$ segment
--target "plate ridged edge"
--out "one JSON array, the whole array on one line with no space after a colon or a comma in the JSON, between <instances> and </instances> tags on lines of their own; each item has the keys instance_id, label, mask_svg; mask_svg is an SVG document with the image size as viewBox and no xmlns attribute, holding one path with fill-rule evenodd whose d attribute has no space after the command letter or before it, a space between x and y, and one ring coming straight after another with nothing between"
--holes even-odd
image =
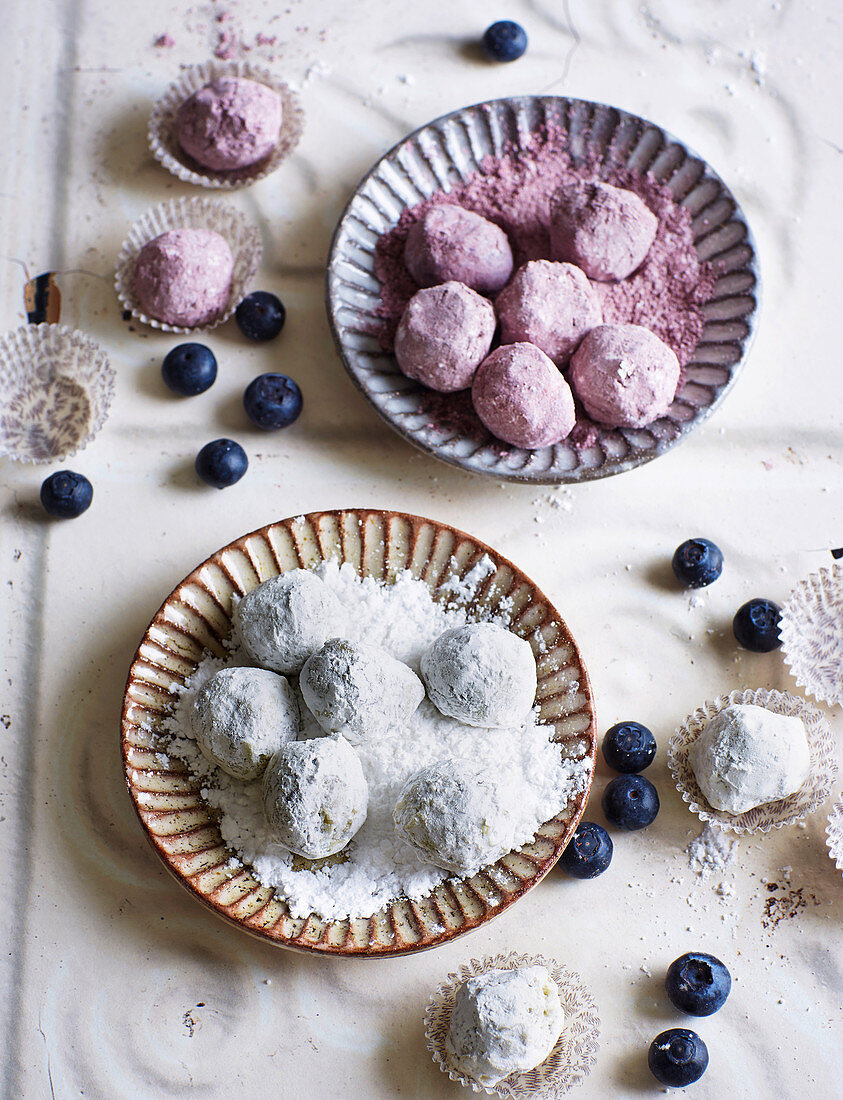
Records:
<instances>
[{"instance_id":1,"label":"plate ridged edge","mask_svg":"<svg viewBox=\"0 0 843 1100\"><path fill-rule=\"evenodd\" d=\"M494 609L505 599L511 606L511 629L530 640L537 655L542 720L552 723L565 756L590 759L593 772L596 749L596 719L589 679L575 642L560 616L540 590L513 564L480 541L451 526L403 513L363 509L320 512L276 522L232 542L197 567L166 599L142 638L128 675L121 719L121 738L127 788L148 839L175 877L213 911L271 943L303 951L346 956L378 956L402 954L436 946L475 928L500 913L541 880L557 860L586 807L588 787L540 829L534 841L468 879L448 879L421 901L398 900L372 917L329 922L312 913L308 918L291 918L284 902L260 883L223 842L215 817L185 767L167 754L163 723L175 702L173 691L187 680L205 654L224 654L222 642L230 630L231 597L288 568L313 568L323 560L349 561L359 573L388 581L406 568L437 592L448 578L463 577L487 554L497 568L478 585L467 609Z\"/></svg>"},{"instance_id":2,"label":"plate ridged edge","mask_svg":"<svg viewBox=\"0 0 843 1100\"><path fill-rule=\"evenodd\" d=\"M668 131L640 117L608 105L554 96L522 96L476 104L446 115L410 134L380 159L358 185L334 232L327 269L326 302L332 333L346 371L373 407L401 436L425 452L463 469L507 480L549 484L571 483L608 476L646 463L676 444L714 411L736 379L751 346L761 296L754 240L742 211L726 185L707 163ZM550 122L569 133L569 149L575 162L594 153L662 181L691 213L695 244L700 258L723 265L713 298L703 308L706 318L702 338L686 371L686 384L668 414L644 429L600 429L596 445L579 451L566 441L538 451L507 446L487 434L471 438L452 430L431 430L431 415L425 404L430 392L401 374L393 355L383 350L373 334L381 286L374 273L374 247L378 237L395 225L403 212L438 191L449 191L477 171L486 155L500 156L508 143L520 149L531 134Z\"/></svg>"}]
</instances>

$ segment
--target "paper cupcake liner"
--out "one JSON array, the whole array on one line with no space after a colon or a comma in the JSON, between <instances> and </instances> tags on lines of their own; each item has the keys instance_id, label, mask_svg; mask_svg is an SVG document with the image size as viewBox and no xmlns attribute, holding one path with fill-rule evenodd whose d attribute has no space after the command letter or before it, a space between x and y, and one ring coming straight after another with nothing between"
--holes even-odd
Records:
<instances>
[{"instance_id":1,"label":"paper cupcake liner","mask_svg":"<svg viewBox=\"0 0 843 1100\"><path fill-rule=\"evenodd\" d=\"M65 326L43 323L22 327L0 337L0 455L16 461L40 464L63 460L86 446L103 426L113 398L115 374L104 351L89 336Z\"/></svg>"},{"instance_id":2,"label":"paper cupcake liner","mask_svg":"<svg viewBox=\"0 0 843 1100\"><path fill-rule=\"evenodd\" d=\"M829 854L838 869L843 873L843 798L834 805L828 820L826 831Z\"/></svg>"},{"instance_id":3,"label":"paper cupcake liner","mask_svg":"<svg viewBox=\"0 0 843 1100\"><path fill-rule=\"evenodd\" d=\"M242 61L225 62L212 60L186 69L155 104L150 118L148 130L149 145L154 156L167 170L184 182L208 188L233 190L248 186L274 172L299 143L304 123L304 114L298 98L288 85L278 80L271 72ZM177 139L177 116L180 107L188 98L207 84L221 77L236 77L254 80L274 90L282 99L282 124L277 143L272 151L253 165L229 171L216 171L199 164L182 149Z\"/></svg>"},{"instance_id":4,"label":"paper cupcake liner","mask_svg":"<svg viewBox=\"0 0 843 1100\"><path fill-rule=\"evenodd\" d=\"M727 696L721 696L697 709L673 735L668 744L668 764L677 789L683 799L700 818L722 829L739 833L761 834L796 822L818 808L828 796L837 771L834 741L826 719L820 711L806 700L778 691L744 689L733 691ZM762 805L740 814L732 814L711 807L700 789L690 764L690 748L705 726L718 713L731 704L751 704L764 707L774 713L799 717L805 726L810 752L810 772L802 787L786 798Z\"/></svg>"},{"instance_id":5,"label":"paper cupcake liner","mask_svg":"<svg viewBox=\"0 0 843 1100\"><path fill-rule=\"evenodd\" d=\"M228 320L247 292L261 260L262 248L259 232L241 213L229 205L218 200L196 197L170 200L147 211L131 228L118 256L115 280L116 290L122 306L141 322L154 328L173 333L191 333L209 331ZM168 324L145 314L137 301L132 284L132 276L137 256L144 245L164 232L183 228L200 228L215 231L226 240L235 259L230 297L225 311L211 323L190 328Z\"/></svg>"},{"instance_id":6,"label":"paper cupcake liner","mask_svg":"<svg viewBox=\"0 0 843 1100\"><path fill-rule=\"evenodd\" d=\"M451 1079L479 1092L506 1097L540 1097L550 1100L564 1095L589 1075L597 1057L600 1023L598 1010L591 993L577 973L539 955L531 956L509 953L466 963L439 985L427 1007L424 1018L426 1045L436 1063ZM493 1087L484 1086L455 1069L447 1058L445 1043L457 990L464 981L493 969L513 969L532 965L545 965L557 985L565 1017L565 1026L551 1054L537 1067L525 1073L511 1074Z\"/></svg>"},{"instance_id":7,"label":"paper cupcake liner","mask_svg":"<svg viewBox=\"0 0 843 1100\"><path fill-rule=\"evenodd\" d=\"M843 563L839 563L809 576L794 587L782 609L780 623L783 657L798 685L819 699L832 704L843 705Z\"/></svg>"}]
</instances>

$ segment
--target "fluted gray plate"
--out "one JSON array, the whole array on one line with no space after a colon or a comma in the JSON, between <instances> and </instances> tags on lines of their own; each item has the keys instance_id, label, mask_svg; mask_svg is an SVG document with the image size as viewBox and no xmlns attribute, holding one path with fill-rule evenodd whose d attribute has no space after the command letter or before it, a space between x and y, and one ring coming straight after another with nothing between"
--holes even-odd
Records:
<instances>
[{"instance_id":1,"label":"fluted gray plate","mask_svg":"<svg viewBox=\"0 0 843 1100\"><path fill-rule=\"evenodd\" d=\"M453 112L415 131L378 161L358 186L339 221L329 254L326 295L331 329L346 371L378 413L405 439L439 459L466 470L508 480L550 484L578 482L616 474L648 462L681 441L711 414L728 393L745 361L754 332L759 300L759 276L753 237L741 209L725 184L706 162L668 132L646 120L611 106L561 97L523 96L486 102ZM549 123L568 133L568 150L574 162L609 159L662 181L691 213L695 245L700 260L717 262L721 271L711 300L704 305L705 325L700 342L685 372L686 382L666 416L641 429L599 429L595 444L578 450L568 441L532 451L502 443L480 426L465 433L430 412L429 391L401 373L393 354L384 351L375 335L381 287L374 270L376 241L396 224L404 211L439 191L449 191L478 170L485 156L501 156L505 146L521 148L530 135Z\"/></svg>"}]
</instances>

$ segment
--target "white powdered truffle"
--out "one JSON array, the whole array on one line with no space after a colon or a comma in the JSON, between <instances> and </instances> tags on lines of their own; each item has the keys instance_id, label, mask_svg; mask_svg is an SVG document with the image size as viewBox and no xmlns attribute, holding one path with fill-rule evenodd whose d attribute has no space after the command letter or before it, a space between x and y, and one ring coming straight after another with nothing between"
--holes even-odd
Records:
<instances>
[{"instance_id":1,"label":"white powdered truffle","mask_svg":"<svg viewBox=\"0 0 843 1100\"><path fill-rule=\"evenodd\" d=\"M461 759L445 759L421 769L406 782L399 795L393 814L396 833L414 848L421 860L463 875L475 873L479 868L495 861L512 848L513 837L512 828L513 813L507 797L507 788L499 772L472 761Z\"/></svg>"},{"instance_id":2,"label":"white powdered truffle","mask_svg":"<svg viewBox=\"0 0 843 1100\"><path fill-rule=\"evenodd\" d=\"M761 805L784 798L799 789L808 777L810 766L810 753L804 725L798 717L776 714L761 706L735 704L727 707L709 720L690 750L690 763L701 790L712 807L733 814L739 814Z\"/></svg>"},{"instance_id":3,"label":"white powdered truffle","mask_svg":"<svg viewBox=\"0 0 843 1100\"><path fill-rule=\"evenodd\" d=\"M474 726L499 727L520 727L526 719L535 699L537 684L536 663L529 643L496 624L480 622L447 630L434 641L421 659L421 674L431 700L441 713Z\"/></svg>"},{"instance_id":4,"label":"white powdered truffle","mask_svg":"<svg viewBox=\"0 0 843 1100\"><path fill-rule=\"evenodd\" d=\"M345 614L337 598L319 577L307 570L296 569L267 580L245 595L236 606L233 617L236 630L249 656L260 665L287 674L298 674L306 660L330 637L341 631L345 622Z\"/></svg>"},{"instance_id":5,"label":"white powdered truffle","mask_svg":"<svg viewBox=\"0 0 843 1100\"><path fill-rule=\"evenodd\" d=\"M529 1071L542 1063L552 1051L564 1027L565 1017L555 982L545 966L535 965L512 970L494 969L465 981L457 991L445 1043L446 1054L456 1069L484 1086L492 1087L512 1073Z\"/></svg>"},{"instance_id":6,"label":"white powdered truffle","mask_svg":"<svg viewBox=\"0 0 843 1100\"><path fill-rule=\"evenodd\" d=\"M415 711L424 697L424 685L409 667L377 646L333 637L307 660L301 672L300 687L306 704L324 730L329 733L341 733L353 744L381 737L403 724Z\"/></svg>"},{"instance_id":7,"label":"white powdered truffle","mask_svg":"<svg viewBox=\"0 0 843 1100\"><path fill-rule=\"evenodd\" d=\"M282 844L296 854L313 860L334 854L343 848L366 821L368 805L368 788L359 757L345 739L332 737L311 739L288 743L269 761L263 778L263 804L267 822Z\"/></svg>"},{"instance_id":8,"label":"white powdered truffle","mask_svg":"<svg viewBox=\"0 0 843 1100\"><path fill-rule=\"evenodd\" d=\"M192 727L197 744L205 757L230 775L245 781L256 779L264 769L269 759L285 742L296 739L299 729L299 707L292 689L284 677L267 670L248 667L223 668L204 683L197 694L192 714Z\"/></svg>"}]
</instances>

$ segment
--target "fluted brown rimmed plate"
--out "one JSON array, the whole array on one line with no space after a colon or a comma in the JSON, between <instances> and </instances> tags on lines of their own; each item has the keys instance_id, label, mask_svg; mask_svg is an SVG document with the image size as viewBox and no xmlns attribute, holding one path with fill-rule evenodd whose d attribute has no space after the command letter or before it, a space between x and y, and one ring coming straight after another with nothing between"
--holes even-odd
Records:
<instances>
[{"instance_id":1,"label":"fluted brown rimmed plate","mask_svg":"<svg viewBox=\"0 0 843 1100\"><path fill-rule=\"evenodd\" d=\"M328 955L383 957L434 947L478 927L510 906L547 874L565 847L585 807L595 762L596 722L589 679L576 644L562 618L539 589L516 566L478 540L446 524L393 511L336 510L282 520L240 538L212 555L174 589L148 627L130 669L123 703L121 736L127 787L147 836L170 871L204 904L239 927L279 946ZM326 560L350 563L359 574L390 584L405 570L427 583L436 601L454 604L453 581L459 577L469 592L458 599L470 620L507 612L510 629L530 642L537 657L540 721L553 726L553 738L565 758L589 761L589 782L555 817L541 826L534 840L471 877L446 879L422 900L397 899L371 917L328 921L315 912L305 918L292 918L283 898L261 884L249 866L237 863L223 841L214 811L201 795L201 783L170 753L167 727L179 691L205 656L225 656L224 642L231 630L232 600L268 578L291 568L315 568ZM478 584L466 582L467 573L486 555L494 567Z\"/></svg>"},{"instance_id":2,"label":"fluted brown rimmed plate","mask_svg":"<svg viewBox=\"0 0 843 1100\"><path fill-rule=\"evenodd\" d=\"M684 439L714 411L732 387L747 356L754 333L760 293L757 260L751 231L736 199L711 167L677 138L654 123L614 107L588 101L550 96L520 96L477 104L443 116L409 135L380 159L358 185L336 228L329 256L326 292L329 320L340 357L351 378L378 413L407 441L451 465L500 479L550 484L573 483L617 474L650 461ZM482 170L484 158L522 151L537 133L549 128L565 135L572 164L615 165L665 184L678 204L691 212L694 245L700 260L717 264L718 277L711 298L702 307L705 325L692 359L686 366L683 387L666 415L639 429L598 427L592 444L576 447L570 440L532 451L495 440L468 408L454 412L451 403L431 400L431 392L402 374L392 353L384 350L379 341L381 285L374 271L377 240L396 225L404 212L438 192L448 193Z\"/></svg>"}]
</instances>

